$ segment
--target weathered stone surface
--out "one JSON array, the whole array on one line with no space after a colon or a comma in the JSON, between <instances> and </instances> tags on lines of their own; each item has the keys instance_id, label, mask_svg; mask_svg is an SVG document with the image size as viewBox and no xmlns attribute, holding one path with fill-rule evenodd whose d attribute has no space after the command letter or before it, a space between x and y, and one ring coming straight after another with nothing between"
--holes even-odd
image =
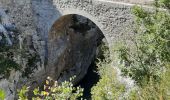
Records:
<instances>
[{"instance_id":1,"label":"weathered stone surface","mask_svg":"<svg viewBox=\"0 0 170 100\"><path fill-rule=\"evenodd\" d=\"M3 34L4 37L4 34L7 39L9 45L10 44L11 46L19 41L20 41L19 45L20 45L18 49L21 49L23 44L25 47L26 45L22 43L23 39L22 35L23 36L26 37L24 36L35 34L36 36L36 26L34 25L34 21L33 21L31 4L30 0L0 0L0 19L1 29L0 34ZM25 78L22 78L22 69L19 71L12 70L10 73L10 75L8 78L4 79L0 76L0 89L3 89L6 93L6 100L14 100L15 97L17 93L16 94L18 88L16 87L21 87L21 85L23 85L29 80ZM23 69L25 68L26 64L26 58L25 60L23 59L21 60L20 54L18 55L14 55L16 56L12 59L14 60L18 63L21 64ZM19 32L21 36L19 36L18 38ZM39 48L36 50L40 49L42 48ZM38 44L33 44L36 45ZM3 45L5 45L4 43ZM0 67L2 67L1 65Z\"/></svg>"},{"instance_id":2,"label":"weathered stone surface","mask_svg":"<svg viewBox=\"0 0 170 100\"><path fill-rule=\"evenodd\" d=\"M88 19L81 16L75 15L67 15L58 20L53 26L49 34L49 47L48 45L49 51L49 60L48 64L47 71L52 78L57 79L61 82L68 79L73 76L76 76L75 81L75 83L79 82L84 76L87 72L87 70L91 63L94 58L96 51L99 37L102 37L102 33L98 27Z\"/></svg>"}]
</instances>

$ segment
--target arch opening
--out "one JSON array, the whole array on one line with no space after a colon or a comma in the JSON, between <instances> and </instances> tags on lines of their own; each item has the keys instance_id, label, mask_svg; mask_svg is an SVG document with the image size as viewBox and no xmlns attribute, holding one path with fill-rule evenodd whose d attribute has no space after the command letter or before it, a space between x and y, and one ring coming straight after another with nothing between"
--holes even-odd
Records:
<instances>
[{"instance_id":1,"label":"arch opening","mask_svg":"<svg viewBox=\"0 0 170 100\"><path fill-rule=\"evenodd\" d=\"M48 40L48 69L47 67L48 76L52 77L52 78L57 80L60 82L62 82L66 80L69 80L70 77L76 76L76 77L73 82L76 85L80 85L83 89L84 87L84 98L89 99L90 97L90 90L94 84L95 85L99 80L99 75L94 71L97 71L97 68L95 64L96 56L101 55L98 49L103 43L107 44L106 40L103 33L102 32L96 24L89 19L83 16L75 14L70 14L68 15L63 16L54 23L49 33Z\"/></svg>"}]
</instances>

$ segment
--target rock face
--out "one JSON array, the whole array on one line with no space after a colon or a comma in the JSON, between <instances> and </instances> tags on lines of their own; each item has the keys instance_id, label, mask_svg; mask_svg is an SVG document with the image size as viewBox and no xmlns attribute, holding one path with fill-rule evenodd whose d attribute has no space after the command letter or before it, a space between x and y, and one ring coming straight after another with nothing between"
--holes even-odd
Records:
<instances>
[{"instance_id":1,"label":"rock face","mask_svg":"<svg viewBox=\"0 0 170 100\"><path fill-rule=\"evenodd\" d=\"M0 89L1 89L5 90L7 98L5 99L10 100L14 99L16 87L16 83L19 79L19 77L21 74L21 72L17 71L15 71L15 67L14 67L16 63L13 63L20 59L14 58L16 57L15 55L17 51L18 50L13 51L9 48L13 48L14 44L16 47L19 41L18 37L19 33L15 30L17 30L14 24L11 23L8 14L7 16L7 11L4 11L6 10L0 8L0 38L1 36L0 43L0 75ZM12 67L10 64L12 61ZM7 77L8 77L8 79L4 79ZM4 65L7 64L9 65ZM4 68L7 67L9 68ZM18 47L17 49L19 49ZM13 71L10 71L11 70Z\"/></svg>"},{"instance_id":2,"label":"rock face","mask_svg":"<svg viewBox=\"0 0 170 100\"><path fill-rule=\"evenodd\" d=\"M79 82L84 76L87 72L88 67L89 67L93 60L96 52L97 46L101 41L104 36L103 35L99 28L92 22L88 19L84 17L77 15L66 15L55 22L49 34L49 39L48 43L49 43L48 49L49 55L49 64L47 68L49 76L53 77L54 79L58 79L60 82L68 79L73 76L76 76L75 81L75 83Z\"/></svg>"},{"instance_id":3,"label":"rock face","mask_svg":"<svg viewBox=\"0 0 170 100\"><path fill-rule=\"evenodd\" d=\"M23 85L25 85L28 81L29 83L29 79L25 77L23 77L23 72L29 72L24 69L28 69L25 67L31 67L29 68L27 68L33 70L30 68L32 67L28 66L29 57L30 57L36 53L38 54L40 54L36 52L41 49L41 45L37 44L42 42L38 41L41 39L32 39L29 44L29 42L24 42L24 45L23 42L24 41L23 37L26 37L25 41L26 40L28 40L28 35L32 37L30 38L37 36L36 29L36 28L34 25L33 19L32 15L31 4L30 0L0 0L0 48L2 51L4 45L10 48L16 47L15 52L14 50L10 51L10 59L11 61L15 61L15 63L17 63L21 66L20 69L11 68L15 65L10 65L11 69L10 67L8 71L9 76L8 77L4 77L4 75L0 75L0 89L3 89L5 92L6 96L6 100L14 100L17 94L17 89L18 89ZM30 48L32 45L33 47L32 48L38 47L38 49L36 50L34 49L34 50ZM22 50L22 53L19 53L17 56L18 49ZM0 67L1 69L4 68L1 61ZM27 46L30 47L25 50L23 49L26 45ZM43 65L37 63L34 65L38 65L38 67L39 67ZM22 55L23 51L24 51L24 55L23 55ZM22 58L21 59L21 54L22 56ZM5 56L8 57L8 56L9 55Z\"/></svg>"}]
</instances>

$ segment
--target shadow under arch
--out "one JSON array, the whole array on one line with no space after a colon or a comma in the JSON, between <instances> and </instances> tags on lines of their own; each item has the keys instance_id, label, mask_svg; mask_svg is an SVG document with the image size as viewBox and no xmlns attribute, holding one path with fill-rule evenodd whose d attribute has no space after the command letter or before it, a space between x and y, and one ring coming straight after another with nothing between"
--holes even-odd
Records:
<instances>
[{"instance_id":1,"label":"shadow under arch","mask_svg":"<svg viewBox=\"0 0 170 100\"><path fill-rule=\"evenodd\" d=\"M95 66L93 62L98 54L98 46L102 44L102 42L105 42L108 46L106 38L105 40L104 38L105 36L98 26L92 21L86 17L76 14L69 14L61 17L55 22L54 23L49 33L48 38L48 60L47 75L60 82L62 82L66 80L69 80L70 77L75 76L77 76L76 77L73 82L75 84L79 83L84 77L88 72L89 67L91 64L93 68ZM92 83L95 84L97 83L97 78L96 80L94 78L96 77L91 77L93 79L91 79L96 81L96 82ZM99 80L99 76L95 76L98 78ZM92 70L94 69L89 69Z\"/></svg>"},{"instance_id":2,"label":"shadow under arch","mask_svg":"<svg viewBox=\"0 0 170 100\"><path fill-rule=\"evenodd\" d=\"M59 18L57 17L55 21L54 19L53 25L60 19L66 16L73 15L78 15L86 18L93 22L100 30L103 34L105 38L105 39L107 42L109 47L111 47L111 44L109 44L109 41L111 41L110 37L106 29L105 28L107 27L103 25L101 21L100 23L100 19L99 16L94 16L91 14L90 14L86 11L77 9L69 8L68 9L60 10L62 9L59 10L60 14L61 14ZM48 33L51 31L50 29Z\"/></svg>"}]
</instances>

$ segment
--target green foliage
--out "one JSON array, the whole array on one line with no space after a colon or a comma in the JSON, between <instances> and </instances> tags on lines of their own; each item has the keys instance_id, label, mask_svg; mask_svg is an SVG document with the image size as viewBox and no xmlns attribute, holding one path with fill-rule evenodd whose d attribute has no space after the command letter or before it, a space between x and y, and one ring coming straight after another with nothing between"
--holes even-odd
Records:
<instances>
[{"instance_id":1,"label":"green foliage","mask_svg":"<svg viewBox=\"0 0 170 100\"><path fill-rule=\"evenodd\" d=\"M159 0L159 2L160 6L164 7L168 9L170 9L170 1L168 0Z\"/></svg>"},{"instance_id":2,"label":"green foliage","mask_svg":"<svg viewBox=\"0 0 170 100\"><path fill-rule=\"evenodd\" d=\"M162 76L162 80L159 82L155 83L153 80L153 78L151 78L147 84L143 84L143 87L139 87L138 89L131 91L130 96L129 94L128 100L169 100L170 98L170 70L168 69Z\"/></svg>"},{"instance_id":3,"label":"green foliage","mask_svg":"<svg viewBox=\"0 0 170 100\"><path fill-rule=\"evenodd\" d=\"M170 62L170 15L166 11L160 10L155 9L154 11L150 12L146 11L142 8L137 6L135 6L132 11L136 17L135 29L134 32L138 34L135 34L136 37L132 41L136 49L133 49L133 51L125 44L121 47L120 47L118 51L121 64L123 74L132 77L138 84L142 86L143 82L149 82L150 78L153 78L153 81L158 82L160 81L163 70L167 63Z\"/></svg>"},{"instance_id":4,"label":"green foliage","mask_svg":"<svg viewBox=\"0 0 170 100\"><path fill-rule=\"evenodd\" d=\"M23 70L22 76L25 77L29 78L29 76L32 72L33 74L34 68L35 70L38 66L36 64L39 60L40 62L40 57L36 54L32 55L28 55L27 58L28 60L26 66L27 66L24 71Z\"/></svg>"},{"instance_id":5,"label":"green foliage","mask_svg":"<svg viewBox=\"0 0 170 100\"><path fill-rule=\"evenodd\" d=\"M16 63L13 59L14 53L13 52L13 48L12 48L8 50L3 52L0 52L0 67L1 65L0 70L0 74L4 76L4 77L8 77L10 73L11 70L16 69L14 70L19 70L20 67L19 64Z\"/></svg>"},{"instance_id":6,"label":"green foliage","mask_svg":"<svg viewBox=\"0 0 170 100\"><path fill-rule=\"evenodd\" d=\"M100 48L103 53L104 59L102 56L102 59L97 59L99 60L95 63L97 63L98 70L99 76L100 74L100 79L98 83L94 86L92 87L91 92L92 96L92 100L116 100L120 98L125 91L125 86L118 81L116 77L116 73L114 68L111 65L111 59L109 55L110 54L107 46L106 45L102 45Z\"/></svg>"},{"instance_id":7,"label":"green foliage","mask_svg":"<svg viewBox=\"0 0 170 100\"><path fill-rule=\"evenodd\" d=\"M4 91L0 89L0 100L5 100L5 92Z\"/></svg>"},{"instance_id":8,"label":"green foliage","mask_svg":"<svg viewBox=\"0 0 170 100\"><path fill-rule=\"evenodd\" d=\"M20 90L18 94L19 98L19 100L28 100L26 93L28 92L28 87L24 86L23 86L21 90Z\"/></svg>"},{"instance_id":9,"label":"green foliage","mask_svg":"<svg viewBox=\"0 0 170 100\"><path fill-rule=\"evenodd\" d=\"M118 100L120 96L121 98L122 94L123 93L125 92L125 87L122 83L121 85L120 83L116 78L116 74L114 68L111 67L110 62L109 64L106 62L101 62L99 67L99 71L101 79L99 81L92 89L91 92L92 96L92 100Z\"/></svg>"},{"instance_id":10,"label":"green foliage","mask_svg":"<svg viewBox=\"0 0 170 100\"><path fill-rule=\"evenodd\" d=\"M34 89L34 97L32 97L32 100L43 100L41 99L46 100L75 100L83 95L83 89L79 87L74 87L72 83L70 82L74 79L72 78L70 78L70 81L66 81L61 83L61 85L58 84L57 81L53 81L52 79L48 77L47 81L46 79L46 84L44 86L44 90L42 91L38 88ZM20 90L19 95L19 100L28 100L27 94L28 90L28 88L24 87Z\"/></svg>"},{"instance_id":11,"label":"green foliage","mask_svg":"<svg viewBox=\"0 0 170 100\"><path fill-rule=\"evenodd\" d=\"M12 60L13 59L6 58L2 56L0 56L0 67L1 65L0 70L0 74L2 74L6 77L8 77L11 70L13 69L17 69L18 70L19 69L19 65Z\"/></svg>"}]
</instances>

